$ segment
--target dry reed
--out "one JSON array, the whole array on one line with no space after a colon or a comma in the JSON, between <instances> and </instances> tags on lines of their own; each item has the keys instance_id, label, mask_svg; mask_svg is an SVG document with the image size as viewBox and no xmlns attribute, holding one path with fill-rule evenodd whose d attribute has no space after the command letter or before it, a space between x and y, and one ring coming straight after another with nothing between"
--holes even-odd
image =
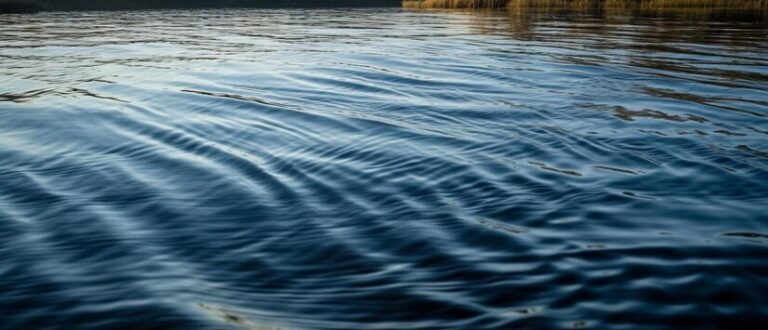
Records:
<instances>
[{"instance_id":1,"label":"dry reed","mask_svg":"<svg viewBox=\"0 0 768 330\"><path fill-rule=\"evenodd\" d=\"M505 8L552 9L561 8L578 9L601 8L637 10L684 9L694 9L698 8L705 9L754 10L768 10L768 0L406 0L402 2L403 7L420 9L437 8L497 9Z\"/></svg>"}]
</instances>

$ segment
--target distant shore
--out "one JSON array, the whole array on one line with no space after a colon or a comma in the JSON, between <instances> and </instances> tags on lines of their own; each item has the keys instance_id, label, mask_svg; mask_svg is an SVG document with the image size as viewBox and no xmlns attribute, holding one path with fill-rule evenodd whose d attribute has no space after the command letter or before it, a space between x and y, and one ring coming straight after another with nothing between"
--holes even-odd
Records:
<instances>
[{"instance_id":1,"label":"distant shore","mask_svg":"<svg viewBox=\"0 0 768 330\"><path fill-rule=\"evenodd\" d=\"M426 9L433 8L442 8L449 9L453 8L476 9L528 8L539 9L568 8L578 8L585 9L599 7L607 7L619 9L721 9L748 10L768 10L768 0L404 0L401 5L406 8Z\"/></svg>"},{"instance_id":2,"label":"distant shore","mask_svg":"<svg viewBox=\"0 0 768 330\"><path fill-rule=\"evenodd\" d=\"M768 0L134 0L130 1L122 0L0 0L0 13L32 13L40 11L68 11L113 10L166 9L216 8L285 8L360 7L401 7L419 9L439 8L488 9L521 8L548 9L559 8L579 8L584 9L595 8L636 9L646 10L651 9L724 9L768 11Z\"/></svg>"},{"instance_id":3,"label":"distant shore","mask_svg":"<svg viewBox=\"0 0 768 330\"><path fill-rule=\"evenodd\" d=\"M149 9L167 9L176 8L180 9L195 8L278 8L303 7L307 8L328 7L401 7L401 0L134 0L130 1L120 0L0 0L0 13L29 13L41 11L73 11L96 10L126 10Z\"/></svg>"}]
</instances>

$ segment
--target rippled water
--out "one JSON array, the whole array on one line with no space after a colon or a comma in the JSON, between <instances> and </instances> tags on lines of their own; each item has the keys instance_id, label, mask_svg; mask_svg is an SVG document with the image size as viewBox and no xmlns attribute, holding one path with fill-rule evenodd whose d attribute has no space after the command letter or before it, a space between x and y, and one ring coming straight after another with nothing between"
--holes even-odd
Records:
<instances>
[{"instance_id":1,"label":"rippled water","mask_svg":"<svg viewBox=\"0 0 768 330\"><path fill-rule=\"evenodd\" d=\"M361 9L355 10L258 10L50 13L0 18L0 329L173 329L435 329L757 327L768 320L768 26L765 19L698 19L546 14L529 15Z\"/></svg>"}]
</instances>

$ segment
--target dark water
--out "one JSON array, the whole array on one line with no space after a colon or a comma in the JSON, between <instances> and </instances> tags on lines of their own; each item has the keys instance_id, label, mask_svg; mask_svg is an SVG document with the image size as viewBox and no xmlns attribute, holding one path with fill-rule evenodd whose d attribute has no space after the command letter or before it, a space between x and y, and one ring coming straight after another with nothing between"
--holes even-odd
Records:
<instances>
[{"instance_id":1,"label":"dark water","mask_svg":"<svg viewBox=\"0 0 768 330\"><path fill-rule=\"evenodd\" d=\"M54 13L0 17L0 326L4 329L557 329L760 328L768 320L768 26L765 19L612 16L574 15L522 15L363 9L355 10L271 10Z\"/></svg>"}]
</instances>

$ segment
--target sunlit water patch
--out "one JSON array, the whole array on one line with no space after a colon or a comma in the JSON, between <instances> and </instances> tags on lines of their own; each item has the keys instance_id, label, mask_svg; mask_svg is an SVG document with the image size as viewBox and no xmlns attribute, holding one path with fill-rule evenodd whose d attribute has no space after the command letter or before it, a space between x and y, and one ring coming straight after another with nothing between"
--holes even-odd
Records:
<instances>
[{"instance_id":1,"label":"sunlit water patch","mask_svg":"<svg viewBox=\"0 0 768 330\"><path fill-rule=\"evenodd\" d=\"M714 19L659 17L402 11L398 9L260 10L51 13L0 16L0 328L5 329L175 329L369 329L664 328L751 327L768 322L768 28L765 18L707 15Z\"/></svg>"}]
</instances>

